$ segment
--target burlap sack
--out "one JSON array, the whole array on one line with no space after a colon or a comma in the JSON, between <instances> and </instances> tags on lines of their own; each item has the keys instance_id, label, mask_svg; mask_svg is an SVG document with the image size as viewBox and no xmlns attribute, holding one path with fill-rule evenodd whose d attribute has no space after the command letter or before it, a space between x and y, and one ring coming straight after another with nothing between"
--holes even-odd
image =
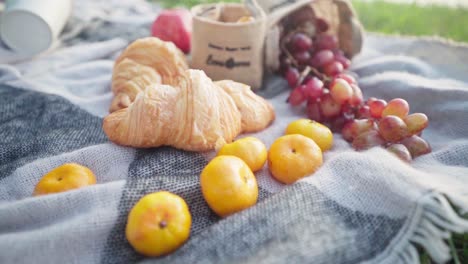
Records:
<instances>
[{"instance_id":1,"label":"burlap sack","mask_svg":"<svg viewBox=\"0 0 468 264\"><path fill-rule=\"evenodd\" d=\"M260 7L256 6L256 10L249 11L243 4L234 4L220 3L218 4L206 4L198 5L192 8L193 22L192 45L192 53L191 68L204 70L208 76L214 80L229 79L250 85L253 89L260 88L263 76L263 50L266 25L266 15ZM254 20L248 22L238 23L238 19L245 16L254 16Z\"/></svg>"},{"instance_id":2,"label":"burlap sack","mask_svg":"<svg viewBox=\"0 0 468 264\"><path fill-rule=\"evenodd\" d=\"M265 46L265 63L268 69L275 71L279 68L280 42L280 38L288 29L283 26L285 20L299 20L304 19L313 21L317 17L325 19L330 25L329 33L337 36L339 43L340 49L342 49L347 57L351 58L356 54L360 52L363 42L363 29L349 0L256 0L268 17Z\"/></svg>"}]
</instances>

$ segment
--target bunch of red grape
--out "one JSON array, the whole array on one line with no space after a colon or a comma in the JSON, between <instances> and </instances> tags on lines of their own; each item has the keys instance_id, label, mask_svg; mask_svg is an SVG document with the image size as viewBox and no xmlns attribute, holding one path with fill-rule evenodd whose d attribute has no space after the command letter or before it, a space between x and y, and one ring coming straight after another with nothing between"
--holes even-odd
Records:
<instances>
[{"instance_id":1,"label":"bunch of red grape","mask_svg":"<svg viewBox=\"0 0 468 264\"><path fill-rule=\"evenodd\" d=\"M403 99L397 98L387 102L381 99L371 98L360 108L365 108L368 113L363 119L355 119L347 122L342 129L341 133L344 139L351 142L353 147L358 150L365 149L375 146L384 146L403 160L408 161L421 155L431 152L431 149L428 143L420 137L421 133L428 125L428 119L426 115L422 113L417 113L409 114L409 104Z\"/></svg>"},{"instance_id":2,"label":"bunch of red grape","mask_svg":"<svg viewBox=\"0 0 468 264\"><path fill-rule=\"evenodd\" d=\"M387 102L381 99L371 98L364 102L362 92L351 72L345 72L349 67L351 62L339 48L337 38L333 35L326 34L329 27L325 20L318 18L315 23L315 30L310 31L310 22L306 31L300 24L289 33L284 35L281 42L280 72L287 81L292 90L287 101L295 107L306 103L307 116L311 119L325 124L335 131L341 131L343 138L352 143L353 147L358 150L368 149L374 146L384 146L403 160L409 161L416 157L431 152L429 144L420 137L422 130L428 126L428 117L421 113L409 114L409 104L403 99L397 98Z\"/></svg>"}]
</instances>

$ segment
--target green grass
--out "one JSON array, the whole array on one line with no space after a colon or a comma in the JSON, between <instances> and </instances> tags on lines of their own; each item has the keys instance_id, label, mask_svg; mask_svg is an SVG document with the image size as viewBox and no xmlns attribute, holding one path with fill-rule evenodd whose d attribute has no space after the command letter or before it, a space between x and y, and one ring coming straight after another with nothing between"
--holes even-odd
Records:
<instances>
[{"instance_id":1,"label":"green grass","mask_svg":"<svg viewBox=\"0 0 468 264\"><path fill-rule=\"evenodd\" d=\"M367 31L378 32L388 34L396 34L418 36L432 36L436 35L441 37L463 42L468 42L468 9L454 9L438 6L419 6L412 4L400 4L384 2L380 0L369 2L358 0L352 0L353 5L358 14L361 21ZM457 264L468 263L468 234L455 234L449 242L452 248L453 263ZM164 0L158 1L167 7L184 6L190 7L200 3L204 3L221 2L217 0ZM420 258L422 264L429 264L433 263L427 253L421 251ZM239 2L239 0L224 0L224 2ZM468 215L464 216L468 219Z\"/></svg>"},{"instance_id":2,"label":"green grass","mask_svg":"<svg viewBox=\"0 0 468 264\"><path fill-rule=\"evenodd\" d=\"M368 31L390 34L412 35L419 36L426 35L431 36L435 35L463 42L468 42L468 9L455 9L439 6L418 6L414 4L401 4L384 2L380 0L370 2L359 0L352 0L353 5L358 14L360 19L364 26ZM166 7L183 6L191 6L202 3L220 2L216 0L164 0L156 2L162 2ZM239 0L223 0L226 2L239 2Z\"/></svg>"},{"instance_id":3,"label":"green grass","mask_svg":"<svg viewBox=\"0 0 468 264\"><path fill-rule=\"evenodd\" d=\"M445 38L449 38L457 41L468 42L468 13L468 9L452 9L447 7L437 6L418 6L414 4L401 4L384 2L380 0L372 2L353 0L353 4L366 30L391 34L414 35L418 36L425 35L437 35Z\"/></svg>"},{"instance_id":4,"label":"green grass","mask_svg":"<svg viewBox=\"0 0 468 264\"><path fill-rule=\"evenodd\" d=\"M226 2L240 2L240 0L152 0L152 1L161 3L166 7L171 7L180 6L191 7L198 4L207 3Z\"/></svg>"},{"instance_id":5,"label":"green grass","mask_svg":"<svg viewBox=\"0 0 468 264\"><path fill-rule=\"evenodd\" d=\"M453 241L456 251L456 255L457 255L459 259L459 263L468 263L468 233L464 234L458 234L453 236ZM468 215L465 215L465 218L468 218Z\"/></svg>"}]
</instances>

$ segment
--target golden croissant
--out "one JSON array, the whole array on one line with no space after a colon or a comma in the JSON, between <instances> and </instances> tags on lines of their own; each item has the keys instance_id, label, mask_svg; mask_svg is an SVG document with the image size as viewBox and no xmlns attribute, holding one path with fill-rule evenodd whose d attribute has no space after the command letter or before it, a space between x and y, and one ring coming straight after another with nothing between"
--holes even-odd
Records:
<instances>
[{"instance_id":1,"label":"golden croissant","mask_svg":"<svg viewBox=\"0 0 468 264\"><path fill-rule=\"evenodd\" d=\"M189 69L184 56L172 43L162 41L156 38L144 38L134 42L126 48L116 61L113 72L112 83L112 90L115 95L111 104L110 114L104 118L103 127L104 131L111 141L123 145L137 147L149 147L168 146L191 151L202 151L214 149L218 144L230 142L242 132L257 132L268 126L275 118L273 108L269 102L252 92L249 86L229 80L214 82L202 71Z\"/></svg>"}]
</instances>

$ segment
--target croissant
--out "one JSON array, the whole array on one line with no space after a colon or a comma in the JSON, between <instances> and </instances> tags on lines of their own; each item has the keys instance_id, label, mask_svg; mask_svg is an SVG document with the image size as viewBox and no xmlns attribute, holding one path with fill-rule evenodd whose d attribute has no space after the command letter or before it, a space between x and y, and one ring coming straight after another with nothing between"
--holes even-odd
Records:
<instances>
[{"instance_id":1,"label":"croissant","mask_svg":"<svg viewBox=\"0 0 468 264\"><path fill-rule=\"evenodd\" d=\"M216 85L220 87L231 96L241 114L242 132L256 132L261 130L268 126L271 121L275 118L273 107L262 98L252 92L250 86L229 80L224 80L215 82Z\"/></svg>"},{"instance_id":2,"label":"croissant","mask_svg":"<svg viewBox=\"0 0 468 264\"><path fill-rule=\"evenodd\" d=\"M161 41L157 38L144 38L136 41L129 45L126 49L116 60L113 71L112 82L112 90L115 95L110 108L110 112L125 108L133 101L138 93L143 91L145 87L157 83L171 85L177 85L184 76L184 72L189 68L182 52L174 45L170 43Z\"/></svg>"},{"instance_id":3,"label":"croissant","mask_svg":"<svg viewBox=\"0 0 468 264\"><path fill-rule=\"evenodd\" d=\"M242 132L254 132L264 129L274 120L275 116L273 108L269 102L253 93L247 85L228 80L213 82L203 71L189 69L181 52L171 43L162 41L156 38L147 38L134 41L117 59L113 74L112 89L115 95L109 114L103 121L103 130L110 140L121 145L137 147L148 147L169 146L190 151L204 151L213 149L220 144L230 142Z\"/></svg>"}]
</instances>

